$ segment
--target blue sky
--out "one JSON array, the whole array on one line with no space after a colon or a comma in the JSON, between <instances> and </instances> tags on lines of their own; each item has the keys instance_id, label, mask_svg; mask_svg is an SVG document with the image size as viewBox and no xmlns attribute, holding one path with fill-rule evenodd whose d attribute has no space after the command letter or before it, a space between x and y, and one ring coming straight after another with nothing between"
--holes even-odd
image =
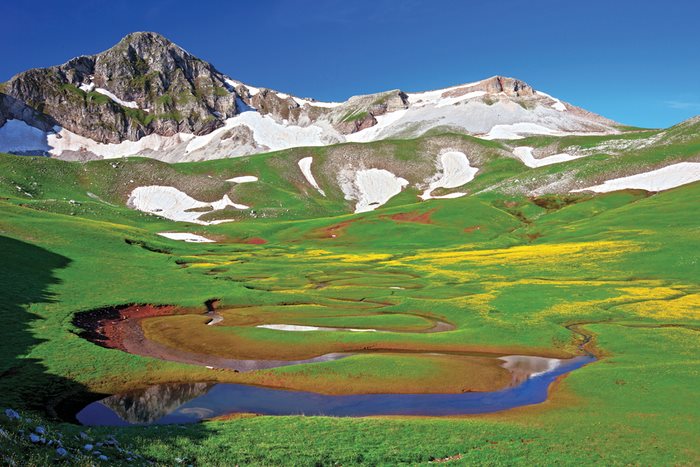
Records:
<instances>
[{"instance_id":1,"label":"blue sky","mask_svg":"<svg viewBox=\"0 0 700 467\"><path fill-rule=\"evenodd\" d=\"M408 91L432 89L477 80L497 74L520 78L540 90L623 123L648 127L665 127L700 113L700 2L688 0L667 1L595 0L578 1L552 0L511 1L461 0L346 0L168 1L162 0L12 1L2 6L3 26L0 31L0 81L26 69L61 63L74 56L95 53L110 47L129 31L150 30L159 32L194 54L213 63L221 71L241 81L323 100L342 100L351 95L399 88Z\"/></svg>"}]
</instances>

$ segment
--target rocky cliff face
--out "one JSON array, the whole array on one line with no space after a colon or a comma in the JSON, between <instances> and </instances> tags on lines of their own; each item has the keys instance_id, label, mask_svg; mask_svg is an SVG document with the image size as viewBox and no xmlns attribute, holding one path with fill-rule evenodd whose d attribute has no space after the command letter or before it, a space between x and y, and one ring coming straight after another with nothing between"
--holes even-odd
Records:
<instances>
[{"instance_id":1,"label":"rocky cliff face","mask_svg":"<svg viewBox=\"0 0 700 467\"><path fill-rule=\"evenodd\" d=\"M222 125L223 120L237 113L236 94L228 89L224 76L207 63L195 57L156 33L135 33L127 36L114 47L100 54L75 58L63 65L42 69L33 69L13 77L5 86L5 93L12 98L25 103L37 112L50 116L61 127L103 143L117 143L124 140L137 140L149 134L171 135L180 132L206 134Z\"/></svg>"}]
</instances>

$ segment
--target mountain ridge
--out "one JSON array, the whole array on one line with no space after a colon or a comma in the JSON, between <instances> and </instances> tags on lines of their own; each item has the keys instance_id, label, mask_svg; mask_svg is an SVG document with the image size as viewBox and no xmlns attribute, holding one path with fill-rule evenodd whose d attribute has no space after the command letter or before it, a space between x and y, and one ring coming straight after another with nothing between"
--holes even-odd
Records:
<instances>
[{"instance_id":1,"label":"mountain ridge","mask_svg":"<svg viewBox=\"0 0 700 467\"><path fill-rule=\"evenodd\" d=\"M33 69L17 74L0 88L0 150L18 154L40 154L79 160L139 155L171 162L241 156L292 147L315 146L346 142L366 142L389 138L411 138L437 128L493 139L512 139L532 134L613 133L619 131L617 123L574 106L536 90L523 81L498 75L479 81L431 91L407 92L399 89L351 97L343 102L322 102L236 81L158 33L136 32L126 36L114 46L101 53L76 57L61 65Z\"/></svg>"}]
</instances>

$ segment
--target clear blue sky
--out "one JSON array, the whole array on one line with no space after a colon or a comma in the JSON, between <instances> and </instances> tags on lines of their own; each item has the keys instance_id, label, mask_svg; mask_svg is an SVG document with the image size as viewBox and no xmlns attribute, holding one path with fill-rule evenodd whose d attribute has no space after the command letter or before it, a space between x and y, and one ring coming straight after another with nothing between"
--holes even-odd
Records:
<instances>
[{"instance_id":1,"label":"clear blue sky","mask_svg":"<svg viewBox=\"0 0 700 467\"><path fill-rule=\"evenodd\" d=\"M128 32L147 30L159 32L194 54L213 63L221 71L240 81L324 100L341 100L351 95L397 88L409 91L432 89L477 80L496 74L517 77L550 94L623 123L649 127L665 127L700 113L700 2L691 0L658 1L642 0L562 0L500 1L472 0L289 0L225 1L129 0L13 1L2 4L3 26L0 30L0 81L26 69L58 64L78 55L95 53L110 47Z\"/></svg>"}]
</instances>

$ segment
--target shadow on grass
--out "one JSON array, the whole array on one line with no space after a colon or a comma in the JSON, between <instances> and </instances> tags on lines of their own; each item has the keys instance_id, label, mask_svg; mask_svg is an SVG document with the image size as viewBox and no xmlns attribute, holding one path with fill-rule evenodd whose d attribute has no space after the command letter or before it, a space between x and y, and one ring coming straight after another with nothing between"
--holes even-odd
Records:
<instances>
[{"instance_id":1,"label":"shadow on grass","mask_svg":"<svg viewBox=\"0 0 700 467\"><path fill-rule=\"evenodd\" d=\"M51 285L60 283L53 273L57 270L67 267L70 263L69 259L37 246L4 236L0 236L0 317L2 321L0 328L0 405L10 407L38 410L46 413L51 416L57 416L52 407L59 398L67 394L74 394L86 391L84 387L66 378L49 373L40 360L26 357L42 340L34 336L31 328L34 322L43 318L29 311L32 304L49 303L54 301L50 289Z\"/></svg>"}]
</instances>

